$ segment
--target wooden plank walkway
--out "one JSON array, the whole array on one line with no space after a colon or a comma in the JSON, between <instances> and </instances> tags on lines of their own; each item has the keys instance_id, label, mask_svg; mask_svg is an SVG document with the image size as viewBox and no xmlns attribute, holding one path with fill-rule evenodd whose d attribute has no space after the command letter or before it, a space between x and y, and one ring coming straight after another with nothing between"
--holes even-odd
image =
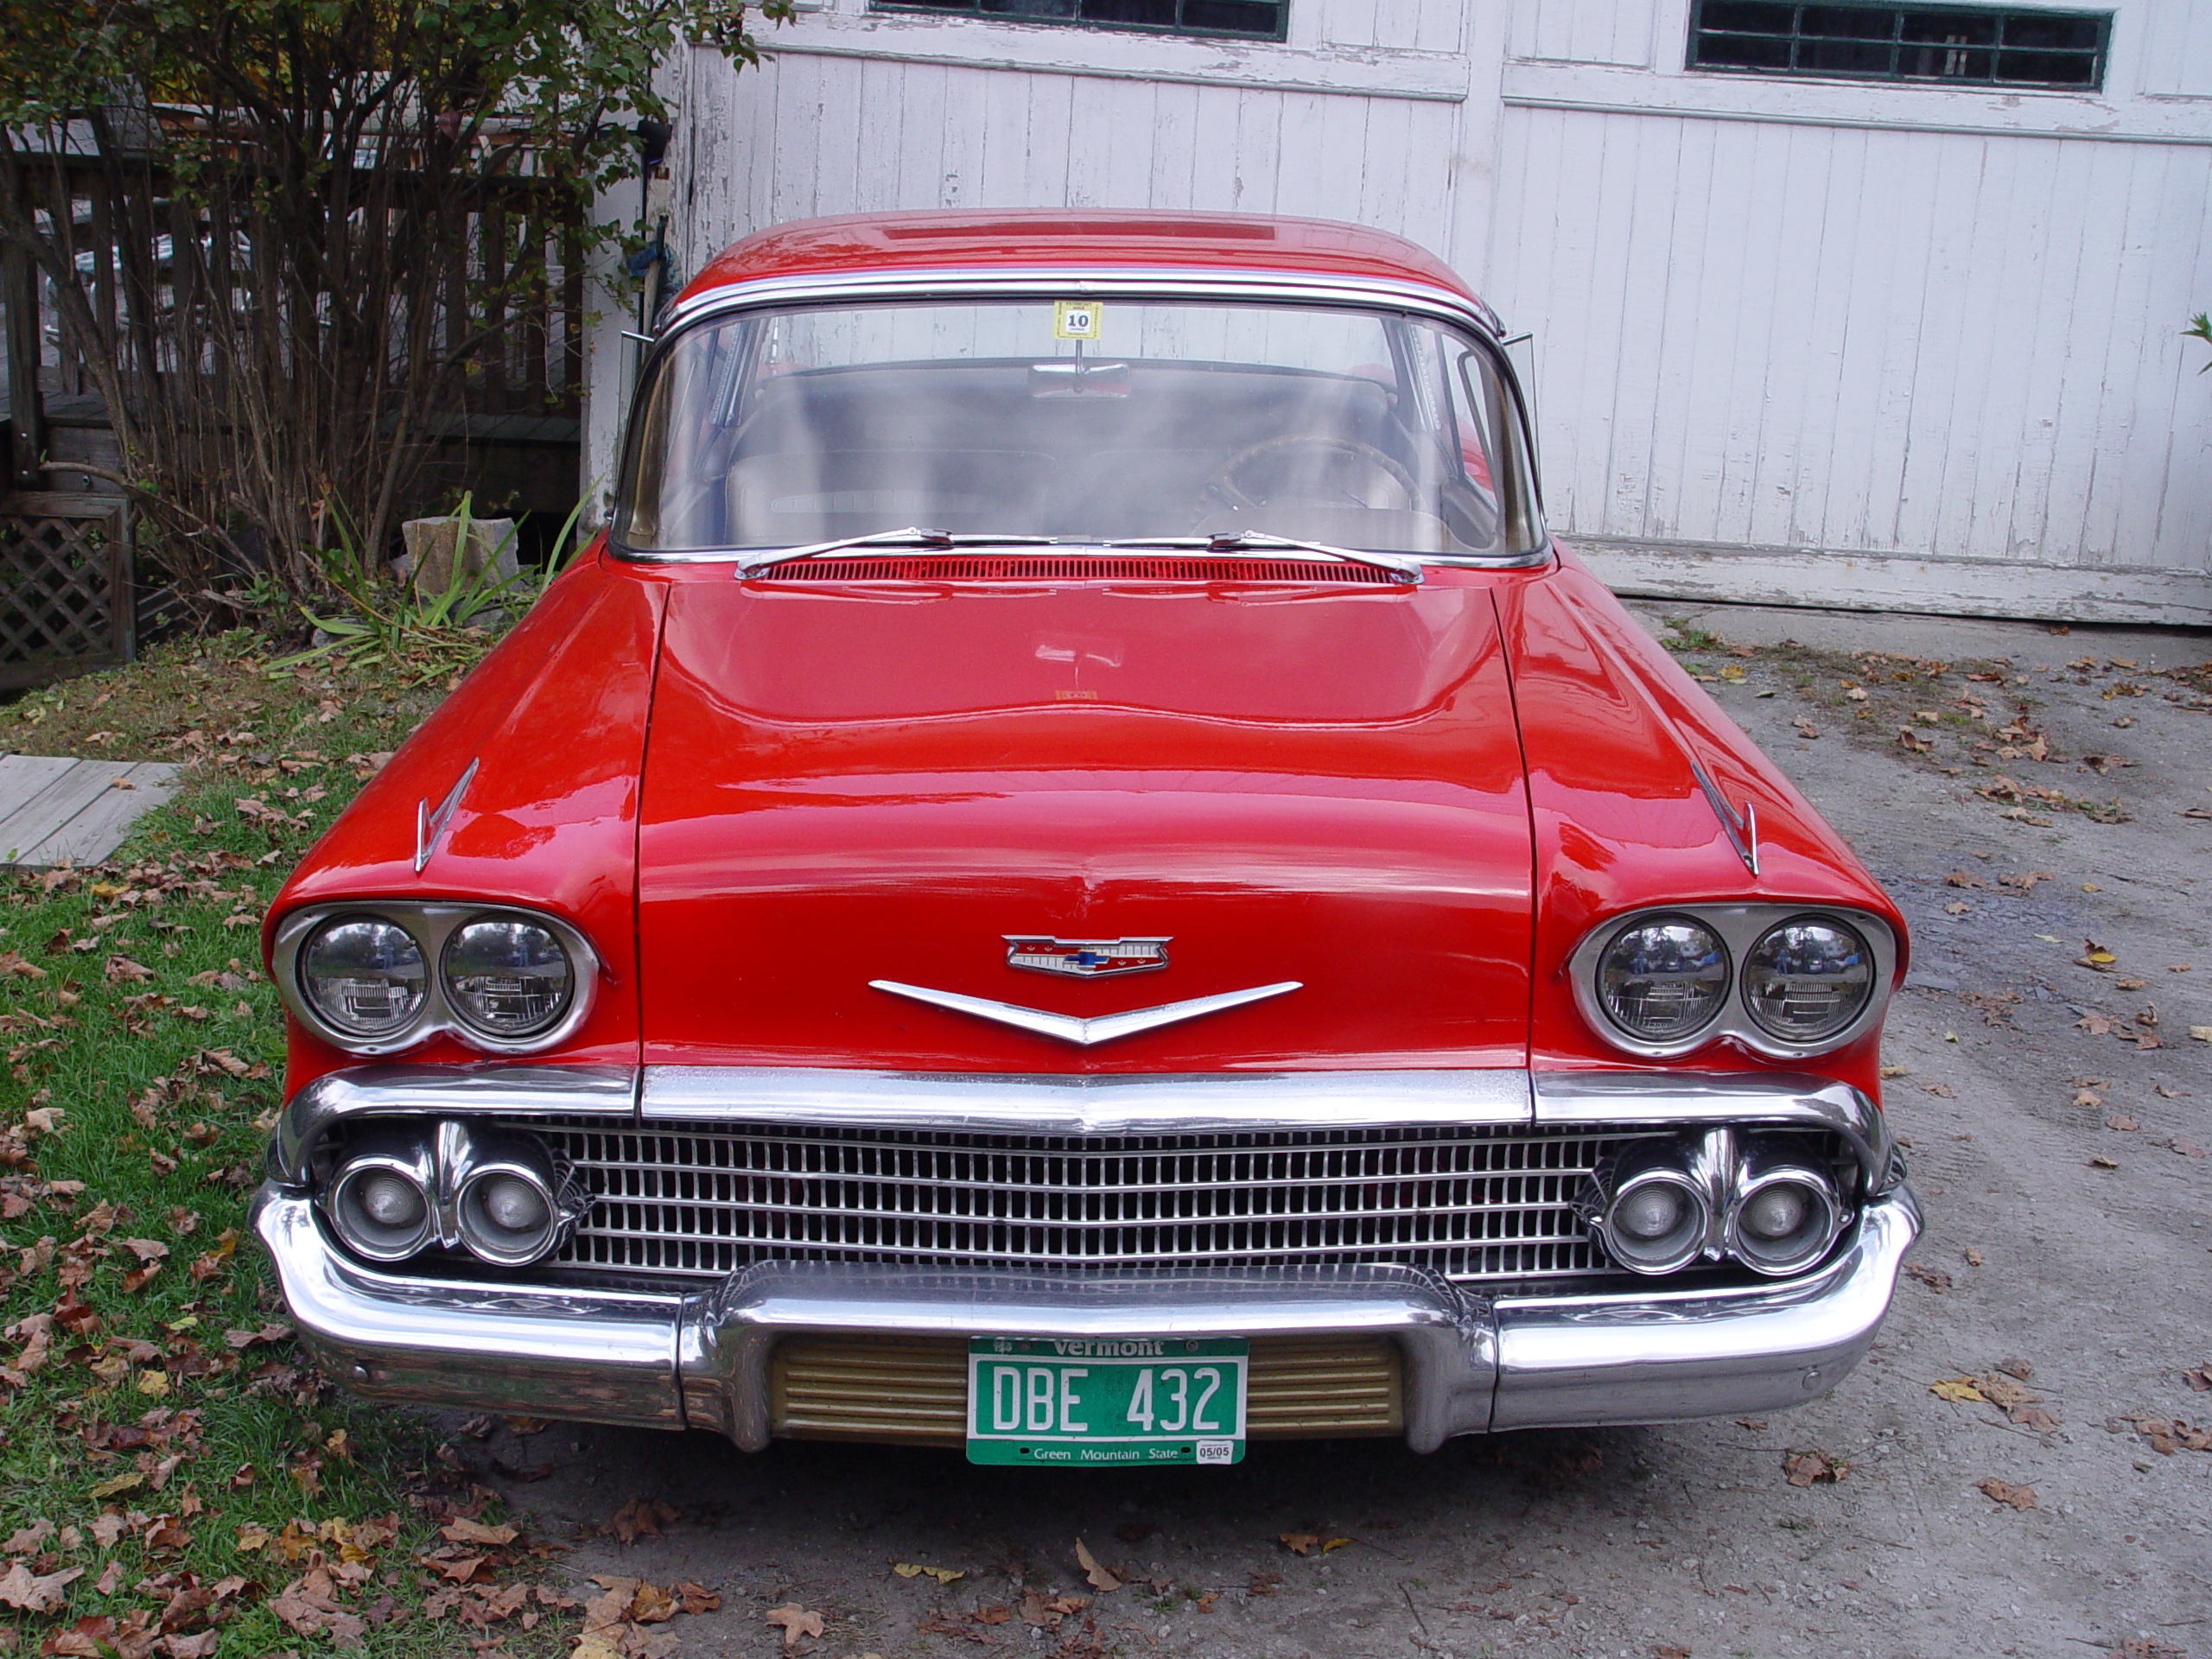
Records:
<instances>
[{"instance_id":1,"label":"wooden plank walkway","mask_svg":"<svg viewBox=\"0 0 2212 1659\"><path fill-rule=\"evenodd\" d=\"M178 768L164 762L126 762L0 754L0 868L95 863L109 856L137 818L175 793Z\"/></svg>"}]
</instances>

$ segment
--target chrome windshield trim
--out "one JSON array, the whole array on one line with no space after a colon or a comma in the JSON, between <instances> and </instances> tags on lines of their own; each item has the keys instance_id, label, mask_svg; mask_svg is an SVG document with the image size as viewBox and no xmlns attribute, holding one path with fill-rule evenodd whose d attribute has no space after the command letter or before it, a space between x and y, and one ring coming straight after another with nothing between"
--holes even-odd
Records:
<instances>
[{"instance_id":1,"label":"chrome windshield trim","mask_svg":"<svg viewBox=\"0 0 2212 1659\"><path fill-rule=\"evenodd\" d=\"M1815 1076L1767 1072L1713 1073L1637 1072L1541 1072L1533 1077L1534 1122L1539 1126L1676 1128L1701 1126L1772 1127L1826 1129L1840 1135L1852 1147L1867 1184L1857 1200L1887 1191L1903 1173L1894 1160L1894 1141L1885 1116L1866 1095L1846 1083Z\"/></svg>"},{"instance_id":2,"label":"chrome windshield trim","mask_svg":"<svg viewBox=\"0 0 2212 1659\"><path fill-rule=\"evenodd\" d=\"M1528 397L1501 346L1504 327L1485 302L1445 289L1421 283L1301 271L1229 271L1206 267L1137 267L1103 271L1095 267L1038 266L1002 268L893 269L758 278L719 287L667 307L638 372L638 386L646 385L658 356L694 324L741 311L770 307L899 299L922 304L943 299L1107 297L1323 303L1406 312L1467 328L1491 355L1494 368L1511 393L1529 451L1520 463L1527 471L1533 546L1503 555L1401 555L1436 567L1496 570L1539 568L1554 561L1553 537L1542 523ZM616 537L610 519L607 551L620 561L645 564L734 563L747 556L741 550L656 550L628 548ZM624 434L617 493L626 487L634 433Z\"/></svg>"},{"instance_id":3,"label":"chrome windshield trim","mask_svg":"<svg viewBox=\"0 0 2212 1659\"><path fill-rule=\"evenodd\" d=\"M1300 982L1284 982L1108 1015L1083 1018L977 997L882 980L870 980L871 988L1087 1047L1262 1001L1303 988Z\"/></svg>"},{"instance_id":4,"label":"chrome windshield trim","mask_svg":"<svg viewBox=\"0 0 2212 1659\"><path fill-rule=\"evenodd\" d=\"M897 1127L943 1131L1025 1135L1147 1135L1423 1125L1526 1124L1530 1117L1529 1075L1521 1070L1134 1074L939 1074L791 1068L670 1066L647 1067L640 1103L645 1120L702 1122L760 1121L822 1127Z\"/></svg>"},{"instance_id":5,"label":"chrome windshield trim","mask_svg":"<svg viewBox=\"0 0 2212 1659\"><path fill-rule=\"evenodd\" d=\"M945 296L1042 295L1064 298L1154 294L1174 299L1201 292L1208 296L1279 300L1305 298L1415 311L1469 325L1495 344L1503 335L1503 326L1486 303L1448 289L1419 283L1295 270L1225 270L1217 267L1142 266L1105 270L1087 263L1080 266L899 268L751 279L709 290L670 306L655 335L660 339L700 319L759 306L910 296L918 302Z\"/></svg>"}]
</instances>

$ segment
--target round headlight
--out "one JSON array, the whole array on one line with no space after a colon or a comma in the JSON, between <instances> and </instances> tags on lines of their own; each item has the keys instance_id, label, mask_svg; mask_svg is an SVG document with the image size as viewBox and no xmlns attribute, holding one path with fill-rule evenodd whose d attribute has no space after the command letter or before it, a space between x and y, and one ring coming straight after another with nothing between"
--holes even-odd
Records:
<instances>
[{"instance_id":1,"label":"round headlight","mask_svg":"<svg viewBox=\"0 0 2212 1659\"><path fill-rule=\"evenodd\" d=\"M1725 1003L1731 979L1727 950L1717 933L1689 917L1664 917L1624 929L1607 947L1596 967L1598 998L1609 1017L1628 1035L1643 1042L1664 1045L1688 1039L1713 1021Z\"/></svg>"},{"instance_id":2,"label":"round headlight","mask_svg":"<svg viewBox=\"0 0 2212 1659\"><path fill-rule=\"evenodd\" d=\"M575 976L568 954L552 931L539 924L515 918L486 916L456 929L445 947L442 967L444 989L454 1010L472 1027L490 1037L521 1039L544 1031L558 1022L567 1011L574 994Z\"/></svg>"},{"instance_id":3,"label":"round headlight","mask_svg":"<svg viewBox=\"0 0 2212 1659\"><path fill-rule=\"evenodd\" d=\"M405 928L380 918L357 915L336 918L318 928L300 954L298 972L302 994L318 1015L340 1033L365 1039L397 1035L412 1023L423 1006L428 983L423 950Z\"/></svg>"},{"instance_id":4,"label":"round headlight","mask_svg":"<svg viewBox=\"0 0 2212 1659\"><path fill-rule=\"evenodd\" d=\"M1803 918L1784 922L1764 933L1747 955L1743 977L1744 1002L1755 1022L1769 1035L1793 1045L1815 1045L1839 1035L1854 1023L1873 996L1875 968L1871 949L1856 931L1838 922Z\"/></svg>"}]
</instances>

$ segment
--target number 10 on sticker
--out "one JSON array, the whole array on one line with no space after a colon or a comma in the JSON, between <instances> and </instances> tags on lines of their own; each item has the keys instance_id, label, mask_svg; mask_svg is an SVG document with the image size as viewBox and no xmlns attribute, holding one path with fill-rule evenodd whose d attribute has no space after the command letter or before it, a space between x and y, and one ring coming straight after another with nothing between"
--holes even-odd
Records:
<instances>
[{"instance_id":1,"label":"number 10 on sticker","mask_svg":"<svg viewBox=\"0 0 2212 1659\"><path fill-rule=\"evenodd\" d=\"M1081 341L1096 341L1102 337L1103 311L1096 303L1063 301L1056 302L1054 308L1054 338L1061 340Z\"/></svg>"}]
</instances>

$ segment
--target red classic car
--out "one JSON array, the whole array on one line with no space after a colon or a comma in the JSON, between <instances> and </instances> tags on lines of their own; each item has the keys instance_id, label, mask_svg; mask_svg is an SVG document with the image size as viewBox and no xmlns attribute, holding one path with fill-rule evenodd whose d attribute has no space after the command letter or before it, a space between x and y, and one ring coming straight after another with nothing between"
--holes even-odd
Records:
<instances>
[{"instance_id":1,"label":"red classic car","mask_svg":"<svg viewBox=\"0 0 2212 1659\"><path fill-rule=\"evenodd\" d=\"M919 1442L1005 1464L1234 1463L1251 1438L1395 1435L1422 1451L1467 1433L1774 1410L1834 1389L1870 1344L1919 1221L1879 1107L1878 1031L1906 954L1897 909L1802 798L1544 528L1527 416L1491 312L1441 264L1402 240L1338 224L1243 217L1093 213L874 215L775 228L723 253L669 308L645 355L610 528L360 795L282 891L264 943L290 1014L289 1092L256 1219L303 1338L363 1395L728 1434Z\"/></svg>"}]
</instances>

